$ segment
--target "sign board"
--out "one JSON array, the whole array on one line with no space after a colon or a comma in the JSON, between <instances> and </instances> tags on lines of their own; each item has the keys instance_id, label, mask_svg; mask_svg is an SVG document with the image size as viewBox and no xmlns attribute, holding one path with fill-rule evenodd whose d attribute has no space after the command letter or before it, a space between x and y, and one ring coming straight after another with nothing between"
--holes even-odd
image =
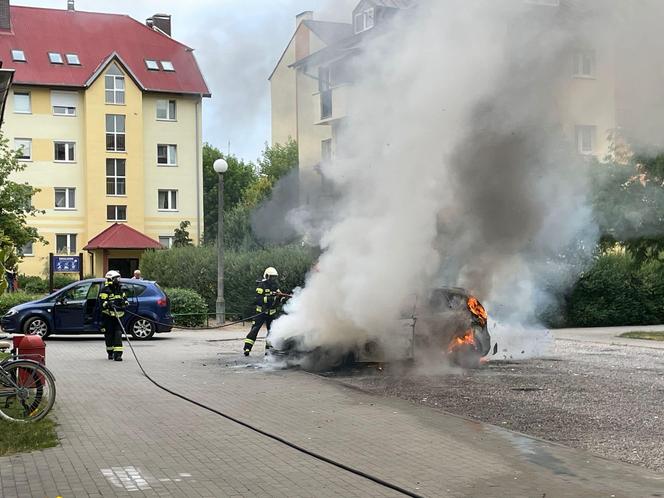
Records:
<instances>
[{"instance_id":1,"label":"sign board","mask_svg":"<svg viewBox=\"0 0 664 498\"><path fill-rule=\"evenodd\" d=\"M66 272L79 273L81 268L81 261L79 256L53 256L53 272Z\"/></svg>"}]
</instances>

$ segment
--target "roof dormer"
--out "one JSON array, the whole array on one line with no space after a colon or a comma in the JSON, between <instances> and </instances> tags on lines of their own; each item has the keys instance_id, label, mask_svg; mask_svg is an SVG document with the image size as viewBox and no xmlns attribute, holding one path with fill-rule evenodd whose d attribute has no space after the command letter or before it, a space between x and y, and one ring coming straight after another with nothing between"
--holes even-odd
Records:
<instances>
[{"instance_id":1,"label":"roof dormer","mask_svg":"<svg viewBox=\"0 0 664 498\"><path fill-rule=\"evenodd\" d=\"M353 11L353 27L355 35L372 29L373 27L400 10L410 8L416 4L416 0L361 0Z\"/></svg>"}]
</instances>

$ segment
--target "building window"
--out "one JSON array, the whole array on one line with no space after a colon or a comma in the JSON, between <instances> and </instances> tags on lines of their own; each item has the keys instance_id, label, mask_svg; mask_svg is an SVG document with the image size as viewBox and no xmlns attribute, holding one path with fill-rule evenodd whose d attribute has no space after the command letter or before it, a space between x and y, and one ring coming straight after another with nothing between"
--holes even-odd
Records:
<instances>
[{"instance_id":1,"label":"building window","mask_svg":"<svg viewBox=\"0 0 664 498\"><path fill-rule=\"evenodd\" d=\"M595 68L595 51L581 51L574 54L573 63L573 76L580 78L594 78L596 73Z\"/></svg>"},{"instance_id":2,"label":"building window","mask_svg":"<svg viewBox=\"0 0 664 498\"><path fill-rule=\"evenodd\" d=\"M158 165L173 166L177 165L177 145L158 144L157 147L157 161Z\"/></svg>"},{"instance_id":3,"label":"building window","mask_svg":"<svg viewBox=\"0 0 664 498\"><path fill-rule=\"evenodd\" d=\"M576 126L576 132L577 150L580 154L589 155L594 154L595 150L596 130L596 126L591 126L583 125L581 126Z\"/></svg>"},{"instance_id":4,"label":"building window","mask_svg":"<svg viewBox=\"0 0 664 498\"><path fill-rule=\"evenodd\" d=\"M26 62L26 57L24 51L19 49L12 49L11 51L12 59L13 61L18 62Z\"/></svg>"},{"instance_id":5,"label":"building window","mask_svg":"<svg viewBox=\"0 0 664 498\"><path fill-rule=\"evenodd\" d=\"M163 100L159 99L161 100L157 100L156 107L156 112L157 120L167 120L172 121L176 120L176 100Z\"/></svg>"},{"instance_id":6,"label":"building window","mask_svg":"<svg viewBox=\"0 0 664 498\"><path fill-rule=\"evenodd\" d=\"M76 242L77 234L56 234L56 250L58 254L75 254L77 249Z\"/></svg>"},{"instance_id":7,"label":"building window","mask_svg":"<svg viewBox=\"0 0 664 498\"><path fill-rule=\"evenodd\" d=\"M31 96L29 92L14 92L14 113L31 113Z\"/></svg>"},{"instance_id":8,"label":"building window","mask_svg":"<svg viewBox=\"0 0 664 498\"><path fill-rule=\"evenodd\" d=\"M328 139L321 142L321 159L324 164L331 162L332 158L332 139Z\"/></svg>"},{"instance_id":9,"label":"building window","mask_svg":"<svg viewBox=\"0 0 664 498\"><path fill-rule=\"evenodd\" d=\"M125 115L106 115L106 151L125 151Z\"/></svg>"},{"instance_id":10,"label":"building window","mask_svg":"<svg viewBox=\"0 0 664 498\"><path fill-rule=\"evenodd\" d=\"M177 211L177 190L158 190L158 209L161 211Z\"/></svg>"},{"instance_id":11,"label":"building window","mask_svg":"<svg viewBox=\"0 0 664 498\"><path fill-rule=\"evenodd\" d=\"M147 69L150 70L158 71L159 70L159 66L156 60L147 60L146 58L145 62Z\"/></svg>"},{"instance_id":12,"label":"building window","mask_svg":"<svg viewBox=\"0 0 664 498\"><path fill-rule=\"evenodd\" d=\"M126 195L126 161L123 159L106 159L106 191L107 195L116 196L122 196Z\"/></svg>"},{"instance_id":13,"label":"building window","mask_svg":"<svg viewBox=\"0 0 664 498\"><path fill-rule=\"evenodd\" d=\"M175 71L174 67L171 61L167 61L161 60L163 61L160 61L162 69L165 71L171 72Z\"/></svg>"},{"instance_id":14,"label":"building window","mask_svg":"<svg viewBox=\"0 0 664 498\"><path fill-rule=\"evenodd\" d=\"M127 205L107 205L107 221L127 221Z\"/></svg>"},{"instance_id":15,"label":"building window","mask_svg":"<svg viewBox=\"0 0 664 498\"><path fill-rule=\"evenodd\" d=\"M331 118L333 109L332 102L332 90L327 90L320 93L320 106L321 120Z\"/></svg>"},{"instance_id":16,"label":"building window","mask_svg":"<svg viewBox=\"0 0 664 498\"><path fill-rule=\"evenodd\" d=\"M50 52L48 53L49 61L53 64L63 64L64 62L61 54L59 53Z\"/></svg>"},{"instance_id":17,"label":"building window","mask_svg":"<svg viewBox=\"0 0 664 498\"><path fill-rule=\"evenodd\" d=\"M67 210L65 209L71 210L75 209L75 188L56 188L54 189L55 193L55 209Z\"/></svg>"},{"instance_id":18,"label":"building window","mask_svg":"<svg viewBox=\"0 0 664 498\"><path fill-rule=\"evenodd\" d=\"M67 63L70 65L80 65L80 60L78 55L77 54L67 53L66 56Z\"/></svg>"},{"instance_id":19,"label":"building window","mask_svg":"<svg viewBox=\"0 0 664 498\"><path fill-rule=\"evenodd\" d=\"M174 236L159 236L159 243L165 248L171 248L173 245L174 240Z\"/></svg>"},{"instance_id":20,"label":"building window","mask_svg":"<svg viewBox=\"0 0 664 498\"><path fill-rule=\"evenodd\" d=\"M33 243L29 242L19 249L19 254L24 257L28 256L32 256L34 255L33 250Z\"/></svg>"},{"instance_id":21,"label":"building window","mask_svg":"<svg viewBox=\"0 0 664 498\"><path fill-rule=\"evenodd\" d=\"M14 146L18 153L18 158L22 160L32 160L31 152L32 144L32 139L16 138L14 142Z\"/></svg>"},{"instance_id":22,"label":"building window","mask_svg":"<svg viewBox=\"0 0 664 498\"><path fill-rule=\"evenodd\" d=\"M51 103L54 115L65 116L76 116L76 111L78 96L77 92L51 91Z\"/></svg>"},{"instance_id":23,"label":"building window","mask_svg":"<svg viewBox=\"0 0 664 498\"><path fill-rule=\"evenodd\" d=\"M125 104L125 83L124 76L117 66L118 65L112 64L105 76L105 102L108 104Z\"/></svg>"},{"instance_id":24,"label":"building window","mask_svg":"<svg viewBox=\"0 0 664 498\"><path fill-rule=\"evenodd\" d=\"M374 8L370 8L358 13L355 16L355 22L354 29L356 34L370 29L374 26Z\"/></svg>"},{"instance_id":25,"label":"building window","mask_svg":"<svg viewBox=\"0 0 664 498\"><path fill-rule=\"evenodd\" d=\"M75 142L56 141L54 144L54 160L61 162L75 162Z\"/></svg>"}]
</instances>

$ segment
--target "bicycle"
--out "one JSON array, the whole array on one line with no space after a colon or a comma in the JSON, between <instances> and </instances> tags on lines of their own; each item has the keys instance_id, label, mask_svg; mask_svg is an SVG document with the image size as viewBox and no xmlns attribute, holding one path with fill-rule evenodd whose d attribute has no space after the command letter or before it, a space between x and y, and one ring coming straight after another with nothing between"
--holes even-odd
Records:
<instances>
[{"instance_id":1,"label":"bicycle","mask_svg":"<svg viewBox=\"0 0 664 498\"><path fill-rule=\"evenodd\" d=\"M13 353L10 357L0 362L0 417L9 421L25 423L38 421L45 417L54 405L56 393L55 380L53 375L46 367L34 360L23 359Z\"/></svg>"}]
</instances>

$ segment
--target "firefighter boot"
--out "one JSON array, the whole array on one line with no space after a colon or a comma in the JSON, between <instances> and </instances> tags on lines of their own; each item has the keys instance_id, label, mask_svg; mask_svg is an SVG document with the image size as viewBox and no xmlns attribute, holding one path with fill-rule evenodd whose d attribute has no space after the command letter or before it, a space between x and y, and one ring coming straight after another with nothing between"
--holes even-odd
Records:
<instances>
[{"instance_id":1,"label":"firefighter boot","mask_svg":"<svg viewBox=\"0 0 664 498\"><path fill-rule=\"evenodd\" d=\"M112 351L108 351L108 360L113 360L114 358L114 353Z\"/></svg>"},{"instance_id":2,"label":"firefighter boot","mask_svg":"<svg viewBox=\"0 0 664 498\"><path fill-rule=\"evenodd\" d=\"M254 341L250 339L245 339L244 344L243 350L244 356L249 356L255 341Z\"/></svg>"}]
</instances>

